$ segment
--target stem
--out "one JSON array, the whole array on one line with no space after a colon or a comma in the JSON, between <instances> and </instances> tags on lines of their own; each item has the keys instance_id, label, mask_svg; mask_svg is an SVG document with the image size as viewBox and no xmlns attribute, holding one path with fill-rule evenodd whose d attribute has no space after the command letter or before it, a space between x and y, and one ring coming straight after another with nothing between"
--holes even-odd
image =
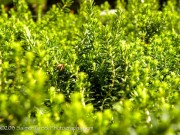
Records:
<instances>
[{"instance_id":1,"label":"stem","mask_svg":"<svg viewBox=\"0 0 180 135\"><path fill-rule=\"evenodd\" d=\"M115 67L112 53L112 50L110 49L111 65L112 67L112 77L111 75L112 79L112 84L108 87L110 87L110 89L106 95L102 103L102 105L101 112L103 109L103 107L107 97L110 95L113 89L115 81Z\"/></svg>"}]
</instances>

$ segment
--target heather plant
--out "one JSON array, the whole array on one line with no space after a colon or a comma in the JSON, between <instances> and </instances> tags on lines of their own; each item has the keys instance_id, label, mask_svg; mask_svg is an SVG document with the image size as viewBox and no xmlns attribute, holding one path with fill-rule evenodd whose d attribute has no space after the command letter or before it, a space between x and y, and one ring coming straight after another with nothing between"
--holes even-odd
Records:
<instances>
[{"instance_id":1,"label":"heather plant","mask_svg":"<svg viewBox=\"0 0 180 135\"><path fill-rule=\"evenodd\" d=\"M117 0L117 8L115 14L101 14L102 10L108 12L110 6L106 3L100 6L95 6L93 0L81 1L81 5L77 14L70 13L69 8L73 1L69 0L63 0L61 4L55 5L45 14L38 12L36 21L34 19L25 0L19 0L14 2L17 7L7 12L2 5L0 12L0 102L0 133L5 134L87 134L98 134L102 135L107 134L171 134L179 134L179 129L180 119L179 115L180 111L179 93L180 87L179 68L180 38L179 34L180 30L178 23L180 20L178 3L172 0L169 0L162 10L159 10L158 1L154 0L146 1L138 1L132 0L126 4L121 0Z\"/></svg>"}]
</instances>

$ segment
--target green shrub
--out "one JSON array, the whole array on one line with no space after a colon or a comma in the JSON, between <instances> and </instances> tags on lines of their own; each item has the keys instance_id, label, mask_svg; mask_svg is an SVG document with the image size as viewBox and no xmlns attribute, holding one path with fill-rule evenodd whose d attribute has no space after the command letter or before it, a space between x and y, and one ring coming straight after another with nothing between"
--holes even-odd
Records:
<instances>
[{"instance_id":1,"label":"green shrub","mask_svg":"<svg viewBox=\"0 0 180 135\"><path fill-rule=\"evenodd\" d=\"M179 115L180 111L179 93L180 89L179 64L180 49L179 45L180 39L180 30L179 23L180 19L178 5L172 0L164 7L162 11L159 11L158 2L153 0L147 1L132 1L126 6L123 1L117 1L117 12L114 14L101 15L101 11L110 9L107 3L99 7L94 5L92 0L86 1L82 1L78 14L71 14L68 9L72 0L64 0L63 5L58 6L54 5L43 17L40 12L37 21L34 21L31 13L25 1L19 0L16 4L18 5L16 9L12 9L8 13L1 6L0 29L0 132L4 134L87 134L98 134L102 135L107 134L179 134L179 129L180 119Z\"/></svg>"}]
</instances>

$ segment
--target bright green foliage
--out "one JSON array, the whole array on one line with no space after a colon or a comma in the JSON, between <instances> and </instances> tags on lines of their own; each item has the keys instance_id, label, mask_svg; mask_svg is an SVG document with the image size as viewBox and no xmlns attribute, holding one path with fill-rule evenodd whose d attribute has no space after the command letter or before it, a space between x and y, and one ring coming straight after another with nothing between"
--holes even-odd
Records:
<instances>
[{"instance_id":1,"label":"bright green foliage","mask_svg":"<svg viewBox=\"0 0 180 135\"><path fill-rule=\"evenodd\" d=\"M35 22L25 0L20 0L16 2L17 8L7 12L1 6L0 23L0 133L7 134L55 134L69 135L73 134L102 135L106 134L113 135L120 134L124 135L129 134L147 134L151 135L156 134L174 135L179 133L180 115L180 73L179 69L180 65L180 23L179 8L177 3L172 0L160 11L157 0L133 0L126 5L123 0L117 1L117 10L116 14L100 15L102 10L108 11L108 2L99 7L93 5L93 0L86 0L82 1L78 14L69 13L68 8L72 2L71 0L64 0L61 5L55 5L43 16L40 11ZM9 130L1 130L5 126L11 126Z\"/></svg>"}]
</instances>

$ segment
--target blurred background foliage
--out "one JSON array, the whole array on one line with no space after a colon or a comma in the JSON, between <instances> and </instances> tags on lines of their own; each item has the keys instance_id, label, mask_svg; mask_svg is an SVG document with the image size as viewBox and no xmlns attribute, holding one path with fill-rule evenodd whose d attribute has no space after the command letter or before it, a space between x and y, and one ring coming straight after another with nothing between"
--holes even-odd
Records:
<instances>
[{"instance_id":1,"label":"blurred background foliage","mask_svg":"<svg viewBox=\"0 0 180 135\"><path fill-rule=\"evenodd\" d=\"M29 5L31 8L31 10L35 10L35 8L39 7L36 5L41 5L43 8L45 12L50 9L50 6L51 8L53 4L63 3L61 2L64 0L26 0L27 3L29 3ZM94 0L95 5L100 5L104 3L104 2L108 2L110 6L111 9L112 7L112 9L116 7L117 3L117 1L115 0ZM73 2L70 8L72 11L77 12L77 11L80 7L80 2L81 4L82 0L73 0ZM13 3L19 0L0 0L0 5L5 5L10 8L13 7ZM163 7L166 3L167 5L168 0L159 0L159 8L161 11ZM120 0L121 3L124 3L127 8L127 6L130 2L131 4L131 0ZM178 3L179 5L179 0L175 0L177 4ZM138 0L143 2L145 0Z\"/></svg>"}]
</instances>

